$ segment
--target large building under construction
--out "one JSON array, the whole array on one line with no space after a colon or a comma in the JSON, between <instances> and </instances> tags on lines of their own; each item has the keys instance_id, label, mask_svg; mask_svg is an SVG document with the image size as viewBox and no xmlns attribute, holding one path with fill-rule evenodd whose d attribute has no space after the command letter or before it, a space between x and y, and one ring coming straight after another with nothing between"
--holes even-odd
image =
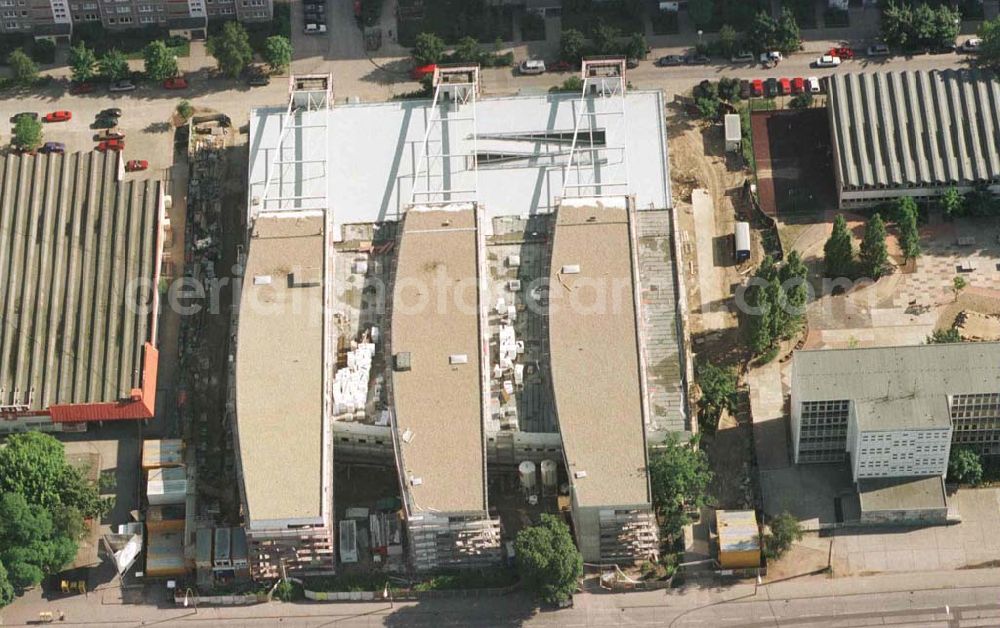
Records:
<instances>
[{"instance_id":1,"label":"large building under construction","mask_svg":"<svg viewBox=\"0 0 1000 628\"><path fill-rule=\"evenodd\" d=\"M0 321L0 433L25 430L82 431L89 422L152 419L155 406L158 353L157 348L158 286L164 238L164 195L159 181L126 175L119 152L33 155L10 155L0 158Z\"/></svg>"},{"instance_id":2,"label":"large building under construction","mask_svg":"<svg viewBox=\"0 0 1000 628\"><path fill-rule=\"evenodd\" d=\"M237 368L237 418L247 512L254 517L247 439L259 438L255 410L241 410L240 396L272 395L274 422L313 434L312 450L331 444L330 457L295 461L299 473L331 482L331 463L388 465L397 469L408 566L420 570L493 564L520 523L503 518L511 499L541 511L564 505L586 561L629 562L656 554L658 542L646 469L649 451L671 433L692 430L687 410L687 356L675 226L671 212L662 94L627 90L623 61L586 62L582 92L481 99L478 67L439 67L432 100L336 105L315 90L328 77L291 77L289 108L255 110L251 117L248 222L251 226L245 290L262 281L251 276L260 221L325 217L322 357L297 361L294 368L312 370L329 405L321 421L329 433L281 407L292 388L261 385L245 392ZM269 350L247 347L241 311L238 366L266 355L281 370L283 340ZM288 473L267 480L266 493L297 481ZM348 505L324 490L336 520ZM316 333L301 325L288 325L283 334ZM265 437L257 447L279 448ZM382 553L393 566L393 547Z\"/></svg>"}]
</instances>

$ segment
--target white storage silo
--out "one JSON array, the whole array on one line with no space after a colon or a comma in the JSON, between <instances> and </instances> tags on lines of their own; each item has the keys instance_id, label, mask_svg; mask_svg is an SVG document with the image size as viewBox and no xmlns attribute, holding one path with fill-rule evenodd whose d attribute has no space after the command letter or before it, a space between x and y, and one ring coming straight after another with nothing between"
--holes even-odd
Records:
<instances>
[{"instance_id":1,"label":"white storage silo","mask_svg":"<svg viewBox=\"0 0 1000 628\"><path fill-rule=\"evenodd\" d=\"M545 492L555 492L558 480L557 465L555 461L551 460L543 460L540 465L542 486Z\"/></svg>"},{"instance_id":2,"label":"white storage silo","mask_svg":"<svg viewBox=\"0 0 1000 628\"><path fill-rule=\"evenodd\" d=\"M534 462L530 461L524 461L519 464L518 470L521 486L524 491L528 493L532 493L535 491L536 483L536 466Z\"/></svg>"}]
</instances>

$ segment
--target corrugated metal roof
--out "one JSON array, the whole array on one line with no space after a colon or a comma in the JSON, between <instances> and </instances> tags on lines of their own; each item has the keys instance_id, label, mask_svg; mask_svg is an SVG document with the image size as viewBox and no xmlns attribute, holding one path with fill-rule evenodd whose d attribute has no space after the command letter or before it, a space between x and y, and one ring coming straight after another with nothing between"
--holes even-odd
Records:
<instances>
[{"instance_id":1,"label":"corrugated metal roof","mask_svg":"<svg viewBox=\"0 0 1000 628\"><path fill-rule=\"evenodd\" d=\"M1000 343L952 343L909 346L847 349L806 350L796 351L793 356L792 387L800 401L904 399L919 396L995 392L1000 390Z\"/></svg>"},{"instance_id":2,"label":"corrugated metal roof","mask_svg":"<svg viewBox=\"0 0 1000 628\"><path fill-rule=\"evenodd\" d=\"M829 78L829 101L833 137L839 148L838 169L842 186L847 189L914 187L924 185L968 185L980 182L996 182L1000 176L1000 83L990 72L962 70L835 74Z\"/></svg>"},{"instance_id":3,"label":"corrugated metal roof","mask_svg":"<svg viewBox=\"0 0 1000 628\"><path fill-rule=\"evenodd\" d=\"M134 286L154 286L160 258L157 254L160 182L151 180L117 181L117 152L0 157L0 321L0 404L27 405L31 411L70 404L110 403L118 407L143 385L143 344L155 338L146 307L135 307ZM89 410L66 410L73 421L76 413Z\"/></svg>"}]
</instances>

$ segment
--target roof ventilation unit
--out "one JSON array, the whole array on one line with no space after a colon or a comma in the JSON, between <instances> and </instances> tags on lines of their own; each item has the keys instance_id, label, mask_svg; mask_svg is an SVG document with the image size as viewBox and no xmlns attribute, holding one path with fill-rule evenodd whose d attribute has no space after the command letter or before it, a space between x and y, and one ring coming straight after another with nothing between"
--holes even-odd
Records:
<instances>
[{"instance_id":1,"label":"roof ventilation unit","mask_svg":"<svg viewBox=\"0 0 1000 628\"><path fill-rule=\"evenodd\" d=\"M468 364L468 358L467 354L453 354L449 356L449 364L453 365Z\"/></svg>"},{"instance_id":2,"label":"roof ventilation unit","mask_svg":"<svg viewBox=\"0 0 1000 628\"><path fill-rule=\"evenodd\" d=\"M411 352L401 352L394 355L394 369L397 371L407 371L411 370Z\"/></svg>"}]
</instances>

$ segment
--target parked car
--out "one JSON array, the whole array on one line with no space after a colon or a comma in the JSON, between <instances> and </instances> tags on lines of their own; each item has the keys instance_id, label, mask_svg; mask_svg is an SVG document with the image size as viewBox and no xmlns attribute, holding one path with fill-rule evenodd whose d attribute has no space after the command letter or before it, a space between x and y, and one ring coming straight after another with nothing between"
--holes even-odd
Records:
<instances>
[{"instance_id":1,"label":"parked car","mask_svg":"<svg viewBox=\"0 0 1000 628\"><path fill-rule=\"evenodd\" d=\"M639 63L639 59L632 57L626 57L626 69L634 69L638 67Z\"/></svg>"},{"instance_id":2,"label":"parked car","mask_svg":"<svg viewBox=\"0 0 1000 628\"><path fill-rule=\"evenodd\" d=\"M97 118L91 126L91 128L98 129L110 129L116 127L118 124L118 118L107 116L103 116Z\"/></svg>"},{"instance_id":3,"label":"parked car","mask_svg":"<svg viewBox=\"0 0 1000 628\"><path fill-rule=\"evenodd\" d=\"M99 141L114 139L121 140L125 140L125 133L120 130L105 129L99 133L94 138Z\"/></svg>"},{"instance_id":4,"label":"parked car","mask_svg":"<svg viewBox=\"0 0 1000 628\"><path fill-rule=\"evenodd\" d=\"M552 62L546 64L546 68L548 72L564 72L573 71L575 68L574 64L561 60Z\"/></svg>"},{"instance_id":5,"label":"parked car","mask_svg":"<svg viewBox=\"0 0 1000 628\"><path fill-rule=\"evenodd\" d=\"M110 150L117 151L121 151L125 148L123 140L113 139L112 139L99 142L96 148L97 150L102 152Z\"/></svg>"},{"instance_id":6,"label":"parked car","mask_svg":"<svg viewBox=\"0 0 1000 628\"><path fill-rule=\"evenodd\" d=\"M188 88L188 81L183 77L173 77L165 80L163 84L164 88L169 90L184 89Z\"/></svg>"},{"instance_id":7,"label":"parked car","mask_svg":"<svg viewBox=\"0 0 1000 628\"><path fill-rule=\"evenodd\" d=\"M787 95L791 93L791 83L790 79L783 77L778 80L779 94L782 95Z\"/></svg>"},{"instance_id":8,"label":"parked car","mask_svg":"<svg viewBox=\"0 0 1000 628\"><path fill-rule=\"evenodd\" d=\"M745 100L750 98L751 94L751 86L749 81L745 80L740 80L739 91L740 98Z\"/></svg>"},{"instance_id":9,"label":"parked car","mask_svg":"<svg viewBox=\"0 0 1000 628\"><path fill-rule=\"evenodd\" d=\"M519 73L523 75L536 75L544 73L546 70L545 61L528 59L519 64L518 69Z\"/></svg>"},{"instance_id":10,"label":"parked car","mask_svg":"<svg viewBox=\"0 0 1000 628\"><path fill-rule=\"evenodd\" d=\"M770 98L774 97L778 95L778 82L776 78L768 78L764 83L764 90L765 96Z\"/></svg>"},{"instance_id":11,"label":"parked car","mask_svg":"<svg viewBox=\"0 0 1000 628\"><path fill-rule=\"evenodd\" d=\"M775 64L784 59L780 51L761 52L759 59L760 59L760 63L766 66L773 63Z\"/></svg>"},{"instance_id":12,"label":"parked car","mask_svg":"<svg viewBox=\"0 0 1000 628\"><path fill-rule=\"evenodd\" d=\"M121 117L123 112L120 108L109 108L103 110L97 114L96 118L110 117L117 118Z\"/></svg>"},{"instance_id":13,"label":"parked car","mask_svg":"<svg viewBox=\"0 0 1000 628\"><path fill-rule=\"evenodd\" d=\"M827 54L831 56L837 57L843 60L847 60L854 59L855 55L853 48L845 46L839 47L830 49Z\"/></svg>"},{"instance_id":14,"label":"parked car","mask_svg":"<svg viewBox=\"0 0 1000 628\"><path fill-rule=\"evenodd\" d=\"M764 81L760 79L755 79L750 82L751 95L755 97L762 97L764 94Z\"/></svg>"},{"instance_id":15,"label":"parked car","mask_svg":"<svg viewBox=\"0 0 1000 628\"><path fill-rule=\"evenodd\" d=\"M801 77L796 77L791 80L791 93L795 94L799 94L805 92L805 80Z\"/></svg>"},{"instance_id":16,"label":"parked car","mask_svg":"<svg viewBox=\"0 0 1000 628\"><path fill-rule=\"evenodd\" d=\"M123 92L132 91L136 89L136 85L132 82L128 80L122 80L112 83L109 88L109 91L114 92Z\"/></svg>"},{"instance_id":17,"label":"parked car","mask_svg":"<svg viewBox=\"0 0 1000 628\"><path fill-rule=\"evenodd\" d=\"M974 37L968 39L961 45L960 50L966 53L976 53L979 51L982 41L979 37Z\"/></svg>"},{"instance_id":18,"label":"parked car","mask_svg":"<svg viewBox=\"0 0 1000 628\"><path fill-rule=\"evenodd\" d=\"M261 73L255 73L248 76L247 80L247 84L251 86L264 86L269 85L270 81L269 77L265 74Z\"/></svg>"},{"instance_id":19,"label":"parked car","mask_svg":"<svg viewBox=\"0 0 1000 628\"><path fill-rule=\"evenodd\" d=\"M867 48L867 56L872 57L876 57L889 56L890 52L889 47L885 44L873 44Z\"/></svg>"},{"instance_id":20,"label":"parked car","mask_svg":"<svg viewBox=\"0 0 1000 628\"><path fill-rule=\"evenodd\" d=\"M322 11L315 8L306 7L304 14L305 20L319 24L325 22L325 13Z\"/></svg>"},{"instance_id":21,"label":"parked car","mask_svg":"<svg viewBox=\"0 0 1000 628\"><path fill-rule=\"evenodd\" d=\"M683 65L684 61L684 57L677 55L668 55L657 59L656 65L663 67Z\"/></svg>"},{"instance_id":22,"label":"parked car","mask_svg":"<svg viewBox=\"0 0 1000 628\"><path fill-rule=\"evenodd\" d=\"M11 119L11 123L15 124L22 118L27 118L35 120L39 120L39 114L36 112L21 112L14 115Z\"/></svg>"},{"instance_id":23,"label":"parked car","mask_svg":"<svg viewBox=\"0 0 1000 628\"><path fill-rule=\"evenodd\" d=\"M941 54L948 54L956 52L957 48L954 44L942 43L934 47L926 48L924 51L925 53L934 55Z\"/></svg>"},{"instance_id":24,"label":"parked car","mask_svg":"<svg viewBox=\"0 0 1000 628\"><path fill-rule=\"evenodd\" d=\"M69 121L72 117L72 112L64 110L59 110L46 114L43 119L46 122L54 122Z\"/></svg>"},{"instance_id":25,"label":"parked car","mask_svg":"<svg viewBox=\"0 0 1000 628\"><path fill-rule=\"evenodd\" d=\"M731 63L752 63L754 60L754 55L750 52L745 51L741 51L732 55L730 59Z\"/></svg>"},{"instance_id":26,"label":"parked car","mask_svg":"<svg viewBox=\"0 0 1000 628\"><path fill-rule=\"evenodd\" d=\"M817 76L812 76L807 78L806 77L806 82L807 90L811 93L821 93L822 89L821 84Z\"/></svg>"},{"instance_id":27,"label":"parked car","mask_svg":"<svg viewBox=\"0 0 1000 628\"><path fill-rule=\"evenodd\" d=\"M51 141L47 142L41 147L40 152L45 153L60 153L60 154L65 152L65 143Z\"/></svg>"},{"instance_id":28,"label":"parked car","mask_svg":"<svg viewBox=\"0 0 1000 628\"><path fill-rule=\"evenodd\" d=\"M838 57L830 55L823 55L815 60L812 65L818 68L825 68L836 67L841 64L841 59Z\"/></svg>"},{"instance_id":29,"label":"parked car","mask_svg":"<svg viewBox=\"0 0 1000 628\"><path fill-rule=\"evenodd\" d=\"M125 166L125 170L128 172L142 171L148 169L149 164L147 160L129 160Z\"/></svg>"},{"instance_id":30,"label":"parked car","mask_svg":"<svg viewBox=\"0 0 1000 628\"><path fill-rule=\"evenodd\" d=\"M428 65L416 66L410 70L410 78L413 80L420 80L427 76L433 75L437 67L435 64L426 64Z\"/></svg>"},{"instance_id":31,"label":"parked car","mask_svg":"<svg viewBox=\"0 0 1000 628\"><path fill-rule=\"evenodd\" d=\"M326 33L326 24L306 23L304 30L304 34L309 35L322 34Z\"/></svg>"},{"instance_id":32,"label":"parked car","mask_svg":"<svg viewBox=\"0 0 1000 628\"><path fill-rule=\"evenodd\" d=\"M709 57L703 54L690 54L684 57L684 64L689 65L707 65L710 61Z\"/></svg>"},{"instance_id":33,"label":"parked car","mask_svg":"<svg viewBox=\"0 0 1000 628\"><path fill-rule=\"evenodd\" d=\"M75 83L75 82L71 84L69 91L70 94L75 95L90 93L94 90L94 84L87 82Z\"/></svg>"}]
</instances>

